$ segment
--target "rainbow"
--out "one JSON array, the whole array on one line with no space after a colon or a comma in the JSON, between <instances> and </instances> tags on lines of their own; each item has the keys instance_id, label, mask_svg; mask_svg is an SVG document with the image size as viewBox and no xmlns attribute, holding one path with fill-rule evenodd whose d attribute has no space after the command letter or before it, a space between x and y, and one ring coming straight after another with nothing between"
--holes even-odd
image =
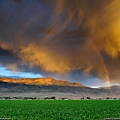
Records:
<instances>
[{"instance_id":1,"label":"rainbow","mask_svg":"<svg viewBox=\"0 0 120 120\"><path fill-rule=\"evenodd\" d=\"M105 73L106 73L106 78L108 83L108 87L110 87L111 86L110 77L108 70L108 69L102 56L99 49L98 49L97 45L93 42L92 43L93 45L98 54L101 61L103 65Z\"/></svg>"}]
</instances>

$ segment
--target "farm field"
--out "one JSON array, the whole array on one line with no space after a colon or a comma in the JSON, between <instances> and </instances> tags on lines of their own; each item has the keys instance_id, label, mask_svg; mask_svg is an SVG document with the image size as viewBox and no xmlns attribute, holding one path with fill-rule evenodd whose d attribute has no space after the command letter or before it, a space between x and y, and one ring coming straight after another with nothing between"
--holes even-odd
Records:
<instances>
[{"instance_id":1,"label":"farm field","mask_svg":"<svg viewBox=\"0 0 120 120\"><path fill-rule=\"evenodd\" d=\"M13 120L104 120L104 118L120 118L120 100L0 100L0 118L7 118Z\"/></svg>"}]
</instances>

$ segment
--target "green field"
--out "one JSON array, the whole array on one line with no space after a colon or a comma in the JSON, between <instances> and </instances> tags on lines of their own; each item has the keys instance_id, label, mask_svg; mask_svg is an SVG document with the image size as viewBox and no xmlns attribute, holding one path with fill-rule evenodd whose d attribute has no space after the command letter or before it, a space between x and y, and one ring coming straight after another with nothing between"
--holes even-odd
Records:
<instances>
[{"instance_id":1,"label":"green field","mask_svg":"<svg viewBox=\"0 0 120 120\"><path fill-rule=\"evenodd\" d=\"M102 120L105 118L120 118L120 100L65 100L67 101L63 100L0 100L0 118L11 118L11 120Z\"/></svg>"}]
</instances>

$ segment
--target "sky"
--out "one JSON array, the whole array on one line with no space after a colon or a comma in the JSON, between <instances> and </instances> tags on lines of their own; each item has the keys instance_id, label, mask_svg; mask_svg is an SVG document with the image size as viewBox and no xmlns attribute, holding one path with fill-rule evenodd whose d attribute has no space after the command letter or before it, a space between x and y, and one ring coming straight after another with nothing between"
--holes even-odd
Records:
<instances>
[{"instance_id":1,"label":"sky","mask_svg":"<svg viewBox=\"0 0 120 120\"><path fill-rule=\"evenodd\" d=\"M2 76L14 78L41 78L43 77L39 74L36 74L28 72L21 72L6 70L8 69L4 67L0 67L0 75Z\"/></svg>"},{"instance_id":2,"label":"sky","mask_svg":"<svg viewBox=\"0 0 120 120\"><path fill-rule=\"evenodd\" d=\"M8 76L27 77L52 77L58 79L67 80L71 82L78 82L88 86L108 86L116 84L120 84L120 0L98 0L100 1L92 0L51 0L0 0L0 75Z\"/></svg>"}]
</instances>

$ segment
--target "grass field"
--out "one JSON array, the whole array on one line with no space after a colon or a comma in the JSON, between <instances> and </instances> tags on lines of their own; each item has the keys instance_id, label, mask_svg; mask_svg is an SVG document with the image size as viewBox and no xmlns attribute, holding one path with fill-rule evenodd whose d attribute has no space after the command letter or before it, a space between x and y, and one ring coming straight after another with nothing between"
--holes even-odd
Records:
<instances>
[{"instance_id":1,"label":"grass field","mask_svg":"<svg viewBox=\"0 0 120 120\"><path fill-rule=\"evenodd\" d=\"M68 101L62 100L0 100L0 118L9 118L12 120L102 120L105 118L120 118L120 100L66 100Z\"/></svg>"}]
</instances>

